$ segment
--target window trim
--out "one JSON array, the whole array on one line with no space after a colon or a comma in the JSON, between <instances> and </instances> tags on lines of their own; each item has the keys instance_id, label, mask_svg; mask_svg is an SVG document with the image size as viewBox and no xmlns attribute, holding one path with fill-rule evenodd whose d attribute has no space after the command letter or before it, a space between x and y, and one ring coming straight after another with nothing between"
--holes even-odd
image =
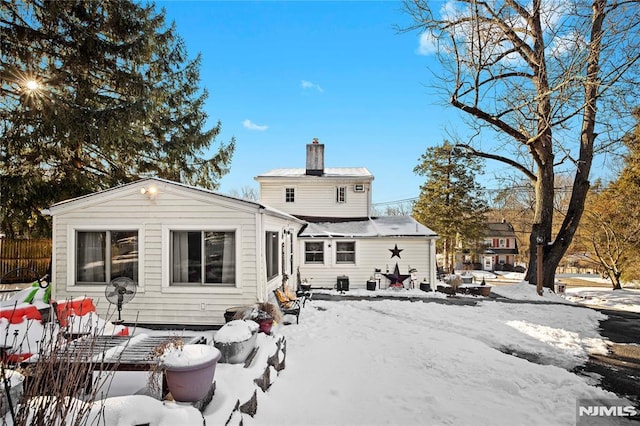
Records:
<instances>
[{"instance_id":1,"label":"window trim","mask_svg":"<svg viewBox=\"0 0 640 426\"><path fill-rule=\"evenodd\" d=\"M265 252L265 271L266 281L268 282L276 278L281 274L280 267L281 261L280 256L281 258L280 250L281 252L280 232L276 230L268 230L268 229L264 231L265 239L265 244L264 248ZM273 246L267 243L275 238L276 242L275 247L275 256L276 254L275 263L275 269L271 275L269 275L269 268L268 247L274 248ZM274 266L273 262L271 266ZM273 261L273 257L271 260Z\"/></svg>"},{"instance_id":2,"label":"window trim","mask_svg":"<svg viewBox=\"0 0 640 426\"><path fill-rule=\"evenodd\" d=\"M326 257L325 252L326 254L325 241L323 240L316 241L312 240L307 240L303 242L303 254L304 258L303 258L305 266L306 265L324 265L326 261ZM308 254L307 245L309 243L318 243L322 244L322 261L308 261L307 258L307 252ZM313 252L316 253L316 251Z\"/></svg>"},{"instance_id":3,"label":"window trim","mask_svg":"<svg viewBox=\"0 0 640 426\"><path fill-rule=\"evenodd\" d=\"M121 232L136 233L136 244L138 247L140 242L137 231L117 229L93 230L87 230L77 229L75 232L75 245L74 249L75 255L75 260L74 264L76 279L76 284L80 286L88 285L89 286L106 286L113 278L112 277L114 270L113 234L116 232ZM90 234L104 234L105 237L104 242L104 281L78 281L78 252L79 233ZM138 268L139 250L136 249L136 271ZM138 282L139 272L138 270L137 277L132 277L136 283Z\"/></svg>"},{"instance_id":4,"label":"window trim","mask_svg":"<svg viewBox=\"0 0 640 426\"><path fill-rule=\"evenodd\" d=\"M89 292L104 291L105 284L98 283L94 284L82 283L78 284L76 275L77 233L82 232L130 231L136 231L138 234L138 276L136 280L138 293L144 293L144 282L142 278L144 275L145 246L141 243L145 240L145 235L144 228L140 226L133 226L129 224L111 223L96 225L75 223L67 225L67 239L66 254L67 258L66 277L66 290L76 292L82 291ZM53 260L55 263L55 246L53 249ZM58 275L58 270L55 274Z\"/></svg>"},{"instance_id":5,"label":"window trim","mask_svg":"<svg viewBox=\"0 0 640 426\"><path fill-rule=\"evenodd\" d=\"M346 240L342 241L334 241L335 250L334 261L336 265L357 265L357 245L355 240ZM341 253L353 253L353 261L338 261L338 244L343 243L353 244L353 251L344 251Z\"/></svg>"},{"instance_id":6,"label":"window trim","mask_svg":"<svg viewBox=\"0 0 640 426\"><path fill-rule=\"evenodd\" d=\"M231 231L222 231L218 229L214 230L205 228L200 230L183 230L171 229L169 243L169 283L171 287L229 287L234 285L237 280L237 274L235 270L237 266L237 259L236 255L237 251L234 249L234 270L233 283L211 282L206 282L206 242L205 233L233 233L234 242L234 248L237 240L235 232ZM173 267L174 237L175 233L192 233L199 234L200 240L200 266L199 270L200 276L200 281L188 282L177 282L173 280L174 272Z\"/></svg>"},{"instance_id":7,"label":"window trim","mask_svg":"<svg viewBox=\"0 0 640 426\"><path fill-rule=\"evenodd\" d=\"M341 204L343 204L347 202L347 186L344 186L340 185L336 187L336 203Z\"/></svg>"},{"instance_id":8,"label":"window trim","mask_svg":"<svg viewBox=\"0 0 640 426\"><path fill-rule=\"evenodd\" d=\"M162 266L161 293L203 294L242 294L242 286L240 277L240 273L242 269L240 254L241 254L241 227L237 226L218 226L212 227L210 223L196 223L198 224L176 225L162 225L162 236L161 240L162 248ZM235 278L234 284L186 285L171 285L171 269L170 265L171 259L171 255L170 244L172 231L196 231L227 232L234 232L236 237L235 252L236 263Z\"/></svg>"},{"instance_id":9,"label":"window trim","mask_svg":"<svg viewBox=\"0 0 640 426\"><path fill-rule=\"evenodd\" d=\"M296 188L294 187L285 187L284 190L284 200L286 204L292 203L291 204L295 203L296 193Z\"/></svg>"}]
</instances>

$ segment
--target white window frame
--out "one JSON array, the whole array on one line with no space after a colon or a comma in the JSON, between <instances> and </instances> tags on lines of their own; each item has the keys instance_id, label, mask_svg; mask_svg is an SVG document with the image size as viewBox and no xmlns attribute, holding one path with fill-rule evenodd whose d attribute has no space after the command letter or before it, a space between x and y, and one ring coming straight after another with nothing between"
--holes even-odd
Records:
<instances>
[{"instance_id":1,"label":"white window frame","mask_svg":"<svg viewBox=\"0 0 640 426\"><path fill-rule=\"evenodd\" d=\"M242 284L240 279L240 275L242 268L241 252L242 238L241 228L237 226L213 226L209 223L203 223L183 225L162 225L162 282L161 293L168 293L195 294L242 294ZM223 285L219 284L197 285L190 286L186 285L171 285L171 239L172 231L200 231L223 232L234 232L236 237L235 246L235 255L236 263L234 284L227 284Z\"/></svg>"},{"instance_id":2,"label":"white window frame","mask_svg":"<svg viewBox=\"0 0 640 426\"><path fill-rule=\"evenodd\" d=\"M335 249L335 253L334 257L336 266L337 265L355 265L357 262L357 245L355 241L335 241L334 243ZM338 258L338 245L342 243L353 244L353 261L339 261ZM348 251L344 251L344 253L351 253Z\"/></svg>"},{"instance_id":3,"label":"white window frame","mask_svg":"<svg viewBox=\"0 0 640 426\"><path fill-rule=\"evenodd\" d=\"M346 197L347 199L347 186L337 186L336 189L336 203L342 204L347 202Z\"/></svg>"},{"instance_id":4,"label":"white window frame","mask_svg":"<svg viewBox=\"0 0 640 426\"><path fill-rule=\"evenodd\" d=\"M326 261L327 256L326 255L326 247L325 242L321 240L321 241L308 240L303 242L303 254L304 258L303 258L305 266L306 265L324 265ZM307 258L307 244L310 243L320 243L322 246L322 261L308 261ZM316 251L313 252L316 253Z\"/></svg>"},{"instance_id":5,"label":"white window frame","mask_svg":"<svg viewBox=\"0 0 640 426\"><path fill-rule=\"evenodd\" d=\"M284 190L284 199L285 203L295 203L296 193L296 188L294 187L285 187ZM288 199L291 198L291 200Z\"/></svg>"},{"instance_id":6,"label":"white window frame","mask_svg":"<svg viewBox=\"0 0 640 426\"><path fill-rule=\"evenodd\" d=\"M107 223L102 225L69 224L67 227L67 241L66 254L67 258L66 285L66 290L76 292L81 291L92 292L101 291L104 295L104 286L107 284L97 283L93 284L83 283L77 284L76 270L77 236L77 232L95 232L118 231L135 231L138 235L138 276L133 280L138 284L137 293L144 293L144 282L142 278L144 275L144 270L145 248L143 243L145 240L144 228L128 224L112 223Z\"/></svg>"},{"instance_id":7,"label":"white window frame","mask_svg":"<svg viewBox=\"0 0 640 426\"><path fill-rule=\"evenodd\" d=\"M278 277L281 273L280 269L281 259L281 246L280 235L279 231L275 230L270 230L266 229L265 232L265 268L266 280L270 281ZM268 255L268 250L269 246L271 249L275 248L275 253L270 254L276 256L275 263L275 271L273 271L272 275L269 275L269 261L274 259L272 258L270 259ZM271 245L273 239L277 240L275 246Z\"/></svg>"},{"instance_id":8,"label":"white window frame","mask_svg":"<svg viewBox=\"0 0 640 426\"><path fill-rule=\"evenodd\" d=\"M235 270L237 266L237 260L235 246L237 237L234 231L224 231L206 228L201 230L170 230L170 242L169 246L170 258L170 286L197 287L208 287L212 286L225 287L233 286L237 280L237 274ZM206 252L206 233L218 233L233 234L233 240L234 248L233 253L234 271L232 283L214 282L207 282L207 273L206 269L207 265ZM173 260L175 239L172 237L177 233L190 233L199 234L200 251L199 268L199 281L182 281L178 282L174 281L174 270L172 269L174 264Z\"/></svg>"}]
</instances>

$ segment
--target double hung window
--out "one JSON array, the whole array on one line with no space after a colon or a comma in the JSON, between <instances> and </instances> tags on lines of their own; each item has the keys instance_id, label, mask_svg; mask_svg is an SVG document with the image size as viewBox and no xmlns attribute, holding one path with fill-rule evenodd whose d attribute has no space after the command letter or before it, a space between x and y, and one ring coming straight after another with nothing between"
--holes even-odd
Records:
<instances>
[{"instance_id":1,"label":"double hung window","mask_svg":"<svg viewBox=\"0 0 640 426\"><path fill-rule=\"evenodd\" d=\"M293 188L285 188L285 202L288 203L294 203L295 201L295 189Z\"/></svg>"},{"instance_id":2,"label":"double hung window","mask_svg":"<svg viewBox=\"0 0 640 426\"><path fill-rule=\"evenodd\" d=\"M355 264L355 242L336 242L336 264Z\"/></svg>"},{"instance_id":3,"label":"double hung window","mask_svg":"<svg viewBox=\"0 0 640 426\"><path fill-rule=\"evenodd\" d=\"M324 243L321 241L317 242L305 242L305 264L320 264L324 263Z\"/></svg>"}]
</instances>

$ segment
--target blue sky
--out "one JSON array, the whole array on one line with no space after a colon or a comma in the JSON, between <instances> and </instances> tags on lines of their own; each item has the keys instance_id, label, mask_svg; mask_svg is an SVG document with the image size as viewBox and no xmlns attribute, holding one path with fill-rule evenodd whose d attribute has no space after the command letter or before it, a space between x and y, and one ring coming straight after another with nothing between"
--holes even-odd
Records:
<instances>
[{"instance_id":1,"label":"blue sky","mask_svg":"<svg viewBox=\"0 0 640 426\"><path fill-rule=\"evenodd\" d=\"M229 174L222 179L220 191L227 192L249 186L257 188L254 176L277 167L305 167L305 145L315 137L325 144L325 167L366 167L374 174L373 201L377 203L417 197L423 178L414 174L413 169L427 147L440 144L446 136L445 128L455 128L457 115L430 86L434 58L419 53L420 39L418 32L401 33L395 28L410 25L409 16L402 12L399 1L362 2L358 1L333 2L279 1L250 2L187 1L157 1L157 8L165 7L168 21L175 21L178 33L184 38L190 57L202 53L201 83L210 92L206 110L213 126L219 119L222 123L221 142L236 138L237 146Z\"/></svg>"}]
</instances>

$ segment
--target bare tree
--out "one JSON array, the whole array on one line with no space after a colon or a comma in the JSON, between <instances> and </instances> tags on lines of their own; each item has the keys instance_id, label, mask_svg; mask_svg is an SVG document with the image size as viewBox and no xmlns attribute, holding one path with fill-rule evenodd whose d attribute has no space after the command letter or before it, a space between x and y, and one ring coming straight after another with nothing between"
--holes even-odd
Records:
<instances>
[{"instance_id":1,"label":"bare tree","mask_svg":"<svg viewBox=\"0 0 640 426\"><path fill-rule=\"evenodd\" d=\"M409 216L412 214L414 203L415 205L415 199L403 199L403 200L374 204L372 216Z\"/></svg>"},{"instance_id":2,"label":"bare tree","mask_svg":"<svg viewBox=\"0 0 640 426\"><path fill-rule=\"evenodd\" d=\"M515 0L471 0L449 1L407 0L404 5L416 24L411 28L424 31L423 40L432 41L444 70L439 75L450 105L462 111L478 137L489 132L491 145L482 147L479 138L463 146L475 155L506 164L524 175L534 188L534 220L530 236L530 258L527 279L532 283L538 283L536 268L536 244L539 240L545 243L542 284L553 289L556 268L576 233L590 185L590 176L594 154L610 148L629 127L632 108L628 105L638 93L638 64L640 57L640 7L639 1L575 0L564 1L544 0L519 1ZM561 172L571 173L572 179L569 205L560 226L554 229L555 176Z\"/></svg>"},{"instance_id":3,"label":"bare tree","mask_svg":"<svg viewBox=\"0 0 640 426\"><path fill-rule=\"evenodd\" d=\"M249 185L245 185L240 190L234 189L230 190L229 193L231 196L248 200L255 201L259 201L259 196L258 191L256 188Z\"/></svg>"}]
</instances>

